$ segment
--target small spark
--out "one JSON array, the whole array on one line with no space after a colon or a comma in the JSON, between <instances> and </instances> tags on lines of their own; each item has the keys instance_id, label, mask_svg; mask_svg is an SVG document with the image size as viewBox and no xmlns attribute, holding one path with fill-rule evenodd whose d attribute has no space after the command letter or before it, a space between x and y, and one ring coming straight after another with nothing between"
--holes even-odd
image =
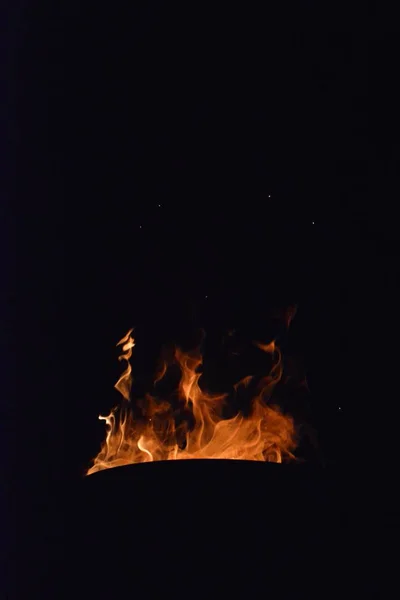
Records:
<instances>
[{"instance_id":1,"label":"small spark","mask_svg":"<svg viewBox=\"0 0 400 600\"><path fill-rule=\"evenodd\" d=\"M208 297L208 295L205 295L205 299L209 298Z\"/></svg>"},{"instance_id":2,"label":"small spark","mask_svg":"<svg viewBox=\"0 0 400 600\"><path fill-rule=\"evenodd\" d=\"M139 225L139 228L142 229L142 225Z\"/></svg>"},{"instance_id":3,"label":"small spark","mask_svg":"<svg viewBox=\"0 0 400 600\"><path fill-rule=\"evenodd\" d=\"M271 198L271 195L269 193L268 198Z\"/></svg>"},{"instance_id":4,"label":"small spark","mask_svg":"<svg viewBox=\"0 0 400 600\"><path fill-rule=\"evenodd\" d=\"M158 204L158 207L161 207L161 204Z\"/></svg>"},{"instance_id":5,"label":"small spark","mask_svg":"<svg viewBox=\"0 0 400 600\"><path fill-rule=\"evenodd\" d=\"M312 221L313 226L315 223L315 221Z\"/></svg>"},{"instance_id":6,"label":"small spark","mask_svg":"<svg viewBox=\"0 0 400 600\"><path fill-rule=\"evenodd\" d=\"M338 409L340 411L343 409L339 406Z\"/></svg>"}]
</instances>

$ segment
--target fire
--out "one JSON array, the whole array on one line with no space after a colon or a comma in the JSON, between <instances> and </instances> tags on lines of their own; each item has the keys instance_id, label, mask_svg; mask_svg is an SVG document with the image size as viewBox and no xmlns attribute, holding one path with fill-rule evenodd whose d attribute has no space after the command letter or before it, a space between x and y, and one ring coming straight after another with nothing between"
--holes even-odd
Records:
<instances>
[{"instance_id":1,"label":"fire","mask_svg":"<svg viewBox=\"0 0 400 600\"><path fill-rule=\"evenodd\" d=\"M212 394L203 390L199 383L202 358L200 351L185 353L179 349L175 350L172 363L179 366L181 375L177 393L168 401L149 394L141 402L142 413L141 418L134 418L130 399L132 380L130 361L135 343L131 329L118 343L122 350L119 360L127 362L127 367L115 385L122 396L121 404L112 410L108 416L99 416L106 424L107 432L105 441L88 471L88 475L104 469L144 462L185 459L225 459L279 462L294 459L293 451L296 447L294 422L290 416L286 415L275 405L271 403L272 392L282 377L283 370L281 353L274 340L268 344L252 342L269 357L268 363L273 362L266 375L260 379L252 376L246 377L235 384L234 392L253 391L250 414L239 412L230 418L224 417L224 409L227 404L228 394ZM165 376L171 364L164 362L155 379L155 388Z\"/></svg>"}]
</instances>

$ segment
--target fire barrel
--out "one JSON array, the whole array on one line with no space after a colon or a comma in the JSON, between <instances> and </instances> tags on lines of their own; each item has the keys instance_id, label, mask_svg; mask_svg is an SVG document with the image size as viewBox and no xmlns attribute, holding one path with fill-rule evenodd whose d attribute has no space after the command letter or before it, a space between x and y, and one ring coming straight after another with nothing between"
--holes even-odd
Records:
<instances>
[{"instance_id":1,"label":"fire barrel","mask_svg":"<svg viewBox=\"0 0 400 600\"><path fill-rule=\"evenodd\" d=\"M70 507L69 540L64 560L68 575L66 579L69 597L76 595L94 598L134 598L140 595L157 598L163 595L218 598L228 596L247 598L279 593L279 598L328 597L343 570L341 553L343 525L335 479L331 470L303 464L280 464L227 460L180 460L140 464L109 469L84 478L76 489Z\"/></svg>"}]
</instances>

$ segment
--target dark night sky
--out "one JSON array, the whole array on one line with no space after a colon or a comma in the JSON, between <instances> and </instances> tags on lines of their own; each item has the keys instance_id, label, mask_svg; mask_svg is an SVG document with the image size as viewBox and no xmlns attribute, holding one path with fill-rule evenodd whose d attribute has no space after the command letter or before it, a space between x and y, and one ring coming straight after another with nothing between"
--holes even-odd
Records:
<instances>
[{"instance_id":1,"label":"dark night sky","mask_svg":"<svg viewBox=\"0 0 400 600\"><path fill-rule=\"evenodd\" d=\"M380 290L394 286L396 226L391 205L397 189L398 144L389 131L394 84L387 58L393 50L392 40L342 27L310 3L306 13L275 8L259 14L224 13L203 4L199 8L153 2L141 8L111 11L105 6L92 10L71 2L58 8L48 5L22 10L18 18L16 116L11 132L17 143L20 199L27 219L22 264L27 270L25 295L34 299L30 303L32 335L57 374L48 391L60 380L73 384L67 400L58 403L49 419L59 433L68 413L82 410L78 439L84 438L98 406L92 397L86 407L84 397L99 394L105 404L115 370L113 344L131 326L140 324L146 332L180 326L189 314L213 328L228 310L244 328L262 318L263 306L297 303L300 309L293 325L293 339L304 359L324 420L336 422L338 405L348 412L354 366L360 360L355 347L369 337L364 324L384 295ZM61 348L53 353L54 328L60 331ZM82 378L85 367L91 372L90 385ZM321 27L303 27L310 19ZM57 411L62 405L62 425Z\"/></svg>"},{"instance_id":2,"label":"dark night sky","mask_svg":"<svg viewBox=\"0 0 400 600\"><path fill-rule=\"evenodd\" d=\"M396 409L388 380L395 354L385 351L394 342L397 319L394 296L398 277L397 223L394 206L398 193L399 152L396 83L393 73L394 36L362 29L363 13L347 11L346 19L314 2L253 10L217 9L213 3L137 3L124 9L70 2L20 8L15 14L13 103L17 109L10 120L10 134L16 149L18 204L25 225L18 252L24 315L27 436L36 458L32 476L62 482L67 471L74 477L86 464L96 444L97 413L113 404L112 386L119 370L114 345L130 326L137 326L148 346L159 331L168 335L194 321L216 330L228 315L246 331L252 331L270 307L296 303L299 309L291 330L293 349L305 364L311 388L313 410L329 460L341 462L346 453L356 457L364 443L369 460L380 463L370 433L379 413L380 432ZM385 397L385 405L376 405L377 397ZM359 431L351 435L356 417Z\"/></svg>"}]
</instances>

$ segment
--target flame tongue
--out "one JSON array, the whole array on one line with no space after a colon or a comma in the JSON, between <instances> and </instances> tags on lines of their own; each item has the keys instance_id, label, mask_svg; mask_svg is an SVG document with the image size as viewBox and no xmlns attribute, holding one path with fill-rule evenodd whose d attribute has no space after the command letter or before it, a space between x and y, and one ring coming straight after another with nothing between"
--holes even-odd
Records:
<instances>
[{"instance_id":1,"label":"flame tongue","mask_svg":"<svg viewBox=\"0 0 400 600\"><path fill-rule=\"evenodd\" d=\"M137 463L164 460L189 459L230 459L280 462L284 459L294 458L292 452L295 447L294 425L291 417L285 415L275 406L269 404L271 394L282 376L281 354L275 343L265 344L254 342L258 348L272 357L273 364L268 374L256 382L249 375L234 386L236 392L244 388L249 389L255 383L256 392L252 400L252 409L248 417L240 413L231 418L224 418L222 414L227 394L209 394L202 390L199 384L200 374L198 370L203 361L200 352L185 353L177 349L173 360L179 365L181 372L178 394L181 409L177 413L171 402L162 401L154 396L146 395L143 404L143 420L135 420L130 405L130 394L132 382L130 360L135 343L131 330L118 343L124 352L118 358L127 362L127 367L115 385L123 398L121 405L111 411L108 416L99 418L106 421L107 435L100 451L87 475L108 468ZM165 363L155 382L162 380L169 366Z\"/></svg>"},{"instance_id":2,"label":"flame tongue","mask_svg":"<svg viewBox=\"0 0 400 600\"><path fill-rule=\"evenodd\" d=\"M131 336L133 329L131 329L117 344L117 346L122 345L123 354L119 356L119 361L125 360L127 363L127 368L124 372L120 377L115 385L115 387L122 395L125 399L129 401L131 386L132 382L131 375L131 365L129 361L132 355L132 349L135 345L134 339Z\"/></svg>"}]
</instances>

